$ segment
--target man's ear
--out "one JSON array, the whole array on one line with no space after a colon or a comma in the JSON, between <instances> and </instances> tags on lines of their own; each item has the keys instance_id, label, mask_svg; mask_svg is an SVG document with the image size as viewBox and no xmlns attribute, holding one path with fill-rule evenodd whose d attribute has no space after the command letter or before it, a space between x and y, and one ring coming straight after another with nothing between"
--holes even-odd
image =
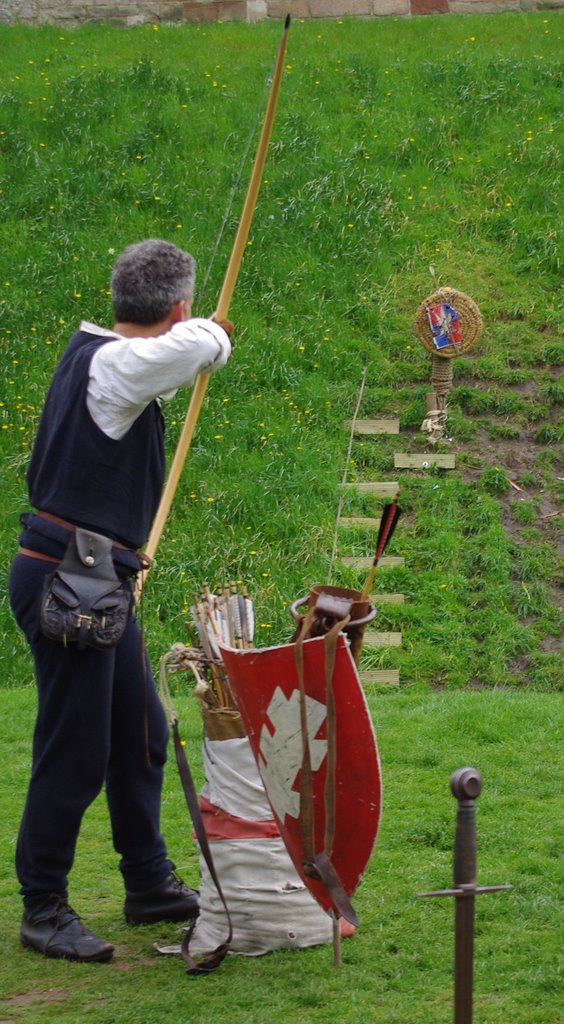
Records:
<instances>
[{"instance_id":1,"label":"man's ear","mask_svg":"<svg viewBox=\"0 0 564 1024\"><path fill-rule=\"evenodd\" d=\"M171 307L169 317L171 324L174 324L181 321L185 319L185 313L184 309L185 305L183 300L180 300Z\"/></svg>"}]
</instances>

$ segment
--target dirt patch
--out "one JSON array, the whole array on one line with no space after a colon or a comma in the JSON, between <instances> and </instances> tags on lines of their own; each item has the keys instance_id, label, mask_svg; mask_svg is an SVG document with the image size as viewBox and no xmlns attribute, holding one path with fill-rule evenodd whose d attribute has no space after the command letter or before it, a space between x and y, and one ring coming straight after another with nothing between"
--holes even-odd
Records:
<instances>
[{"instance_id":1,"label":"dirt patch","mask_svg":"<svg viewBox=\"0 0 564 1024\"><path fill-rule=\"evenodd\" d=\"M522 429L518 438L491 438L487 428L480 425L471 441L458 443L454 437L452 449L453 453L460 455L457 465L461 478L467 482L476 482L488 467L497 467L504 471L507 479L507 490L495 494L503 506L503 525L510 536L518 542L522 525L515 517L515 503L530 500L537 502L537 514L532 525L550 535L553 542L561 531L564 514L553 498L545 489L543 474L550 473L550 477L554 480L564 477L564 464L562 459L554 459L549 470L542 463L542 455L551 449L550 445L541 444L534 440L534 429ZM492 427L502 426L510 422L510 418L492 418L490 420ZM465 464L464 455L470 456L474 464Z\"/></svg>"},{"instance_id":2,"label":"dirt patch","mask_svg":"<svg viewBox=\"0 0 564 1024\"><path fill-rule=\"evenodd\" d=\"M143 954L138 954L134 952L126 945L116 945L114 952L114 956L107 968L119 971L128 971L134 968L141 967L154 967L160 957L156 953L154 957Z\"/></svg>"},{"instance_id":3,"label":"dirt patch","mask_svg":"<svg viewBox=\"0 0 564 1024\"><path fill-rule=\"evenodd\" d=\"M496 465L509 468L518 475L523 475L533 469L537 463L539 456L546 451L548 446L535 441L533 433L537 426L531 429L521 428L518 436L511 438L492 438L488 429L478 424L475 434L471 440L458 442L455 436L453 440L453 452L468 453L480 458L483 466ZM490 417L489 422L492 433L495 427L502 428L511 423L511 417Z\"/></svg>"},{"instance_id":4,"label":"dirt patch","mask_svg":"<svg viewBox=\"0 0 564 1024\"><path fill-rule=\"evenodd\" d=\"M508 667L510 672L520 676L524 684L526 685L527 679L527 674L530 668L530 659L528 655L522 655L511 662Z\"/></svg>"},{"instance_id":5,"label":"dirt patch","mask_svg":"<svg viewBox=\"0 0 564 1024\"><path fill-rule=\"evenodd\" d=\"M540 649L545 652L559 652L563 647L563 641L561 637L547 636L540 642Z\"/></svg>"},{"instance_id":6,"label":"dirt patch","mask_svg":"<svg viewBox=\"0 0 564 1024\"><path fill-rule=\"evenodd\" d=\"M3 1000L0 1005L9 1006L25 1007L34 1003L39 1002L47 1004L64 1001L69 997L69 993L65 990L61 989L51 989L43 991L31 991L23 993L16 993Z\"/></svg>"}]
</instances>

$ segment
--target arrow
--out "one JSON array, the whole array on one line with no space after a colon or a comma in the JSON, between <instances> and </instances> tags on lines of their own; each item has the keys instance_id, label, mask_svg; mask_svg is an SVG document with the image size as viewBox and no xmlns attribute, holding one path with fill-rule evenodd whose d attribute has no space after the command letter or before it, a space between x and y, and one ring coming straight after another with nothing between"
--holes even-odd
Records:
<instances>
[{"instance_id":1,"label":"arrow","mask_svg":"<svg viewBox=\"0 0 564 1024\"><path fill-rule=\"evenodd\" d=\"M384 505L381 518L377 540L376 552L374 558L373 563L365 583L360 600L364 601L368 600L376 569L379 561L384 551L392 536L402 511L397 504L397 499Z\"/></svg>"}]
</instances>

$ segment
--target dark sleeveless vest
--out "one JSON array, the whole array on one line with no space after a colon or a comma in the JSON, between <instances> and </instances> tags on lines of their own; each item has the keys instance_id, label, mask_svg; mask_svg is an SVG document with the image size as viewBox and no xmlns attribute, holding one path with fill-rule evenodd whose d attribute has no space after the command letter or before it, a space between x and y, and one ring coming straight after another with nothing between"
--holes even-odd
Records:
<instances>
[{"instance_id":1,"label":"dark sleeveless vest","mask_svg":"<svg viewBox=\"0 0 564 1024\"><path fill-rule=\"evenodd\" d=\"M94 353L111 339L78 331L73 336L56 369L43 409L27 475L30 502L37 509L47 511L73 523L86 526L134 548L141 547L146 540L159 503L163 485L165 467L163 419L158 402L152 400L121 440L110 439L94 422L87 408L88 371Z\"/></svg>"}]
</instances>

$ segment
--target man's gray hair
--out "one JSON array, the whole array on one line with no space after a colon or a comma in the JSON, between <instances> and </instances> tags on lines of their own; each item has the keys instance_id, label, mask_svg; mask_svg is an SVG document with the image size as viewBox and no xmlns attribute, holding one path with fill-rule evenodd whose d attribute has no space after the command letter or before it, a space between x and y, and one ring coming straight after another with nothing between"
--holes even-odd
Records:
<instances>
[{"instance_id":1,"label":"man's gray hair","mask_svg":"<svg viewBox=\"0 0 564 1024\"><path fill-rule=\"evenodd\" d=\"M157 323L165 317L176 302L193 298L196 264L193 257L173 244L159 239L148 239L127 247L117 259L111 277L112 303L116 322L150 325Z\"/></svg>"}]
</instances>

